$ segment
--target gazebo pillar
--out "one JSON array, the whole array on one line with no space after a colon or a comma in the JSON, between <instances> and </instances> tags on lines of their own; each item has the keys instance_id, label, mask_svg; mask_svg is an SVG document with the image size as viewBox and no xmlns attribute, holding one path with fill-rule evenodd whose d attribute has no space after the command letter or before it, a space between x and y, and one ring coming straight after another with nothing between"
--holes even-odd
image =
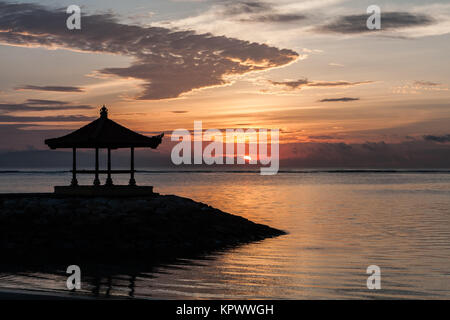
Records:
<instances>
[{"instance_id":1,"label":"gazebo pillar","mask_svg":"<svg viewBox=\"0 0 450 320\"><path fill-rule=\"evenodd\" d=\"M99 148L96 148L95 151L95 176L94 183L93 181L94 186L98 186L100 185L99 174Z\"/></svg>"},{"instance_id":2,"label":"gazebo pillar","mask_svg":"<svg viewBox=\"0 0 450 320\"><path fill-rule=\"evenodd\" d=\"M135 186L136 184L136 182L134 176L134 147L131 147L130 160L130 176L129 185L131 186Z\"/></svg>"},{"instance_id":3,"label":"gazebo pillar","mask_svg":"<svg viewBox=\"0 0 450 320\"><path fill-rule=\"evenodd\" d=\"M111 150L109 147L107 150L107 177L105 185L109 186L113 185L113 182L111 176Z\"/></svg>"},{"instance_id":4,"label":"gazebo pillar","mask_svg":"<svg viewBox=\"0 0 450 320\"><path fill-rule=\"evenodd\" d=\"M72 177L71 186L78 186L78 182L76 176L76 148L73 148L73 162L72 173Z\"/></svg>"}]
</instances>

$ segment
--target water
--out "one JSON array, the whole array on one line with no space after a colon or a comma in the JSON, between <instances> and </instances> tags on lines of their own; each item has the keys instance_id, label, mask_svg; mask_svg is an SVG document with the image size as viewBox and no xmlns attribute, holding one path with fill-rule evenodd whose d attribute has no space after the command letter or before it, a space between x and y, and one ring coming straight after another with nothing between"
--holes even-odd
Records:
<instances>
[{"instance_id":1,"label":"water","mask_svg":"<svg viewBox=\"0 0 450 320\"><path fill-rule=\"evenodd\" d=\"M233 173L187 172L141 173L137 175L138 183L154 185L155 191L164 194L175 194L206 203L228 212L287 231L288 235L249 244L195 260L183 261L134 276L125 274L111 279L100 279L100 294L123 295L132 294L136 297L155 298L188 299L318 299L387 298L450 299L450 174L443 172L307 172L284 172L274 176L261 176L257 173L247 172ZM64 185L70 181L70 174L65 172L45 173L0 173L0 192L50 192L53 185ZM0 287L57 290L65 291L66 275L62 272L0 273ZM368 290L366 268L374 264L381 268L381 290ZM80 183L91 183L92 176L80 178ZM118 176L117 182L127 183L128 176ZM92 291L92 284L82 284L85 292Z\"/></svg>"}]
</instances>

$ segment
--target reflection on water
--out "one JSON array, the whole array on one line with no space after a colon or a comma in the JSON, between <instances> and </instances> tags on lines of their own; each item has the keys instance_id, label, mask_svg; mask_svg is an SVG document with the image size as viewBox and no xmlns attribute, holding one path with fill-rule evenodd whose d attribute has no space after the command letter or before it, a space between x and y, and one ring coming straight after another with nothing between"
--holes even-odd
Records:
<instances>
[{"instance_id":1,"label":"reflection on water","mask_svg":"<svg viewBox=\"0 0 450 320\"><path fill-rule=\"evenodd\" d=\"M281 173L275 176L261 176L255 173L141 173L137 183L154 185L157 192L189 197L234 214L287 231L288 235L253 243L195 260L186 260L154 269L111 276L104 274L83 278L83 291L104 294L156 298L315 299L332 298L450 298L450 174L430 173ZM48 186L66 183L70 180L67 173L49 174L1 174L0 192L37 191L52 191ZM66 276L63 269L60 273L46 272L33 273L19 272L0 274L0 287L41 288L52 290L65 290ZM382 290L376 291L366 289L366 268L373 263L381 268ZM128 179L124 175L121 179L126 183ZM92 183L88 177L85 183ZM29 182L23 187L23 181Z\"/></svg>"}]
</instances>

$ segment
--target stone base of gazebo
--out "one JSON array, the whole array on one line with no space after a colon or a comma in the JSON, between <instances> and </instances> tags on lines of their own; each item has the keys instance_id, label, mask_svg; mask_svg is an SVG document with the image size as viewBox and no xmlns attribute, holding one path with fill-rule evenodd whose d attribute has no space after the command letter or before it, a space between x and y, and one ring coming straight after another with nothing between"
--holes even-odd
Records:
<instances>
[{"instance_id":1,"label":"stone base of gazebo","mask_svg":"<svg viewBox=\"0 0 450 320\"><path fill-rule=\"evenodd\" d=\"M100 186L54 186L54 193L59 195L80 196L96 196L119 197L149 196L157 195L158 194L153 192L153 186L138 186L120 185L116 185L108 186L102 185Z\"/></svg>"}]
</instances>

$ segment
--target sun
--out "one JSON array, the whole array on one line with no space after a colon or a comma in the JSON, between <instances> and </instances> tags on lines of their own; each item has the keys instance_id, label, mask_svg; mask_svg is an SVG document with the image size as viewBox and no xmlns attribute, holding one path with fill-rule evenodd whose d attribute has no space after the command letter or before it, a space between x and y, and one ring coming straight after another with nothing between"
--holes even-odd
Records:
<instances>
[{"instance_id":1,"label":"sun","mask_svg":"<svg viewBox=\"0 0 450 320\"><path fill-rule=\"evenodd\" d=\"M250 161L252 158L249 156L247 155L243 157L244 159Z\"/></svg>"}]
</instances>

